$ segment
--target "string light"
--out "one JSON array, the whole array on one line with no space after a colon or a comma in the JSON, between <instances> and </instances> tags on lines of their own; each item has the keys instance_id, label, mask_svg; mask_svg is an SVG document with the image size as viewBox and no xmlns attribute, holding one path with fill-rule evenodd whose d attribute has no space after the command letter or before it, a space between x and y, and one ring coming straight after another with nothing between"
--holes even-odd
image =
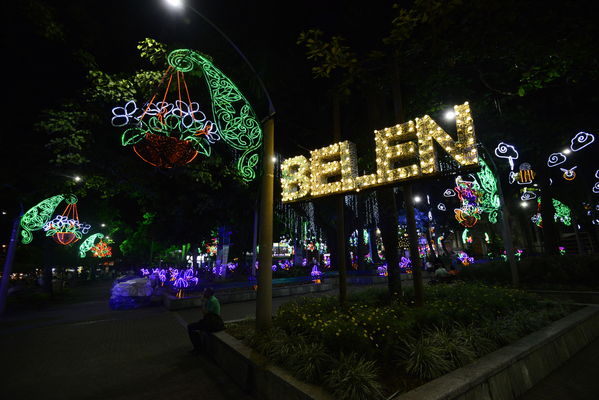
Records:
<instances>
[{"instance_id":1,"label":"string light","mask_svg":"<svg viewBox=\"0 0 599 400\"><path fill-rule=\"evenodd\" d=\"M477 165L479 161L476 146L476 140L470 108L467 102L453 107L456 117L457 137L456 141L428 116L401 124L374 131L376 161L377 169L376 173L358 176L356 149L353 143L345 141L312 151L310 160L300 156L286 160L281 164L282 176L281 180L283 202L349 192L421 177L439 172L434 142L438 143L459 165L458 169L469 166Z\"/></svg>"}]
</instances>

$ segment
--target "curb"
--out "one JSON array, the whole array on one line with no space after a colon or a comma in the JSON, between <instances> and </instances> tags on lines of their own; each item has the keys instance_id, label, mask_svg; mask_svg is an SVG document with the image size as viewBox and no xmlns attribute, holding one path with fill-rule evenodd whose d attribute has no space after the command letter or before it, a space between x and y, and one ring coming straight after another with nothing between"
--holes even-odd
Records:
<instances>
[{"instance_id":1,"label":"curb","mask_svg":"<svg viewBox=\"0 0 599 400\"><path fill-rule=\"evenodd\" d=\"M294 295L328 291L333 289L333 283L329 282L325 282L318 284L313 283L291 286L272 287L272 297L281 297ZM202 299L201 295L190 297L179 298L168 293L164 293L162 300L164 307L169 310L177 310L186 308L199 307L202 303ZM234 292L217 292L218 298L221 304L248 301L256 299L256 291L251 289Z\"/></svg>"},{"instance_id":2,"label":"curb","mask_svg":"<svg viewBox=\"0 0 599 400\"><path fill-rule=\"evenodd\" d=\"M472 363L438 378L408 392L392 397L393 400L457 400L486 399L499 400L516 399L586 346L599 336L599 307L587 306L561 319L538 331L532 333L515 342L487 355Z\"/></svg>"}]
</instances>

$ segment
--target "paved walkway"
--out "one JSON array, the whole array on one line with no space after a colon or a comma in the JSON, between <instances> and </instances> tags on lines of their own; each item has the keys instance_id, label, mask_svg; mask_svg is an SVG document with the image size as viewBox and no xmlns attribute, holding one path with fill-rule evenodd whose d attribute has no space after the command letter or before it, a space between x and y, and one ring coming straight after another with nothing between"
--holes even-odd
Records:
<instances>
[{"instance_id":1,"label":"paved walkway","mask_svg":"<svg viewBox=\"0 0 599 400\"><path fill-rule=\"evenodd\" d=\"M111 310L108 303L112 282L97 282L91 286L71 289L82 294L73 297L79 302L49 306L41 310L9 312L0 321L0 354L3 398L29 400L39 398L47 400L78 400L107 399L126 400L169 399L252 400L210 360L188 354L190 345L186 329L186 324L201 318L197 309L169 311L160 305L130 310ZM222 304L222 316L227 321L255 316L256 301ZM291 298L273 298L273 311ZM305 296L331 295L337 292L333 290L328 292L310 293ZM365 287L350 287L349 291L361 290Z\"/></svg>"},{"instance_id":2,"label":"paved walkway","mask_svg":"<svg viewBox=\"0 0 599 400\"><path fill-rule=\"evenodd\" d=\"M596 340L575 355L563 365L542 380L534 387L517 399L520 400L595 400L599 398L599 339Z\"/></svg>"},{"instance_id":3,"label":"paved walkway","mask_svg":"<svg viewBox=\"0 0 599 400\"><path fill-rule=\"evenodd\" d=\"M170 311L161 306L148 307L130 310L110 310L108 303L111 282L98 282L91 287L80 290L92 298L79 297L76 303L57 305L37 311L10 312L0 320L0 350L2 397L13 400L43 398L47 400L97 400L198 399L223 400L228 399L251 400L227 375L209 359L188 355L190 347L185 326L200 317L199 311L194 309ZM524 395L518 400L595 400L599 390L599 339L590 345ZM235 320L255 316L255 301L222 304L222 315L225 320ZM291 298L273 298L273 311ZM303 296L335 295L337 290L312 293ZM349 286L348 292L363 290L366 286Z\"/></svg>"}]
</instances>

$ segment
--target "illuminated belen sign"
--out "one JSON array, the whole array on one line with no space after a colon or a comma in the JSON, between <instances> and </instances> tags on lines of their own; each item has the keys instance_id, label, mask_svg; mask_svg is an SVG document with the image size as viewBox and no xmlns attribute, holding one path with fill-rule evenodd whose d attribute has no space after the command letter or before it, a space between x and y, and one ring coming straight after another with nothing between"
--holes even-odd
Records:
<instances>
[{"instance_id":1,"label":"illuminated belen sign","mask_svg":"<svg viewBox=\"0 0 599 400\"><path fill-rule=\"evenodd\" d=\"M440 172L434 142L438 143L459 165L455 172L478 165L478 155L473 122L468 102L454 106L454 111L457 130L457 140L455 140L427 115L405 123L374 131L377 172L373 174L358 176L356 151L355 144L345 141L311 151L310 160L303 156L298 156L284 160L281 166L282 202L291 202L337 194L360 191L364 189L432 176Z\"/></svg>"}]
</instances>

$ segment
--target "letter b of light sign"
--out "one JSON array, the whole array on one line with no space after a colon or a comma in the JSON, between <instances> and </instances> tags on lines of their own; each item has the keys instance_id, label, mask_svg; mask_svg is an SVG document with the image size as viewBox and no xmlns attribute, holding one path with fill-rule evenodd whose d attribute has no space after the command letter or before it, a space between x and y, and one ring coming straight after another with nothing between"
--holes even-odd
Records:
<instances>
[{"instance_id":1,"label":"letter b of light sign","mask_svg":"<svg viewBox=\"0 0 599 400\"><path fill-rule=\"evenodd\" d=\"M329 195L358 191L376 186L388 185L410 179L412 180L433 175L439 172L439 168L434 143L436 142L458 163L460 168L479 164L474 127L468 102L454 107L457 129L457 140L455 140L427 115L405 123L374 131L377 170L375 174L358 176L356 150L355 145L348 141L336 143L326 147L311 151L310 160L303 156L298 156L284 160L282 164L282 202L291 202Z\"/></svg>"}]
</instances>

